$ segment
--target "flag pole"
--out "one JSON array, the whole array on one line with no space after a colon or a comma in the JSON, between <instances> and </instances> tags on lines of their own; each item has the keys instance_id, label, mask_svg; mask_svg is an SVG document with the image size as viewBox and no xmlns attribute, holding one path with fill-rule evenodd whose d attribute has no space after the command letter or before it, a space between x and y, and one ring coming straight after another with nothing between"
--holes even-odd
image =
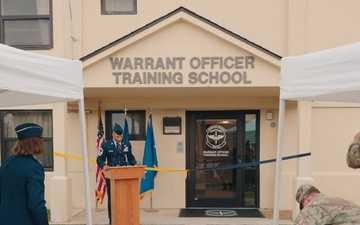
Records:
<instances>
[{"instance_id":1,"label":"flag pole","mask_svg":"<svg viewBox=\"0 0 360 225\"><path fill-rule=\"evenodd\" d=\"M99 121L100 114L101 112L100 113L101 108L100 103L101 105L101 102L99 98L98 105L98 119ZM99 211L98 206L98 202L95 198L96 206L96 210L94 211L98 212Z\"/></svg>"},{"instance_id":2,"label":"flag pole","mask_svg":"<svg viewBox=\"0 0 360 225\"><path fill-rule=\"evenodd\" d=\"M106 186L105 177L104 173L98 165L97 164L96 175L96 186L95 191L96 197L95 195L96 207L96 211L99 211L98 203L102 204L104 197L106 193ZM104 141L104 133L102 121L101 116L101 102L99 99L98 104L98 120L97 139L97 150L98 152L101 147L101 146Z\"/></svg>"},{"instance_id":3,"label":"flag pole","mask_svg":"<svg viewBox=\"0 0 360 225\"><path fill-rule=\"evenodd\" d=\"M152 192L150 192L150 209L147 209L143 211L150 212L158 212L158 210L157 209L153 209L153 205L152 202L153 204Z\"/></svg>"},{"instance_id":4,"label":"flag pole","mask_svg":"<svg viewBox=\"0 0 360 225\"><path fill-rule=\"evenodd\" d=\"M157 211L153 209L153 203L152 192L150 192L150 210L149 208L148 212L154 212ZM149 109L150 114L152 114L152 108L150 104Z\"/></svg>"},{"instance_id":5,"label":"flag pole","mask_svg":"<svg viewBox=\"0 0 360 225\"><path fill-rule=\"evenodd\" d=\"M124 112L124 123L123 140L126 142L130 142L130 137L128 125L127 118L128 118L127 113L128 110L126 106L125 105Z\"/></svg>"},{"instance_id":6,"label":"flag pole","mask_svg":"<svg viewBox=\"0 0 360 225\"><path fill-rule=\"evenodd\" d=\"M145 209L144 211L149 212L156 212L159 210L153 209L153 201L152 192L150 192L150 208L149 209ZM152 113L152 108L153 107L149 106L150 116Z\"/></svg>"}]
</instances>

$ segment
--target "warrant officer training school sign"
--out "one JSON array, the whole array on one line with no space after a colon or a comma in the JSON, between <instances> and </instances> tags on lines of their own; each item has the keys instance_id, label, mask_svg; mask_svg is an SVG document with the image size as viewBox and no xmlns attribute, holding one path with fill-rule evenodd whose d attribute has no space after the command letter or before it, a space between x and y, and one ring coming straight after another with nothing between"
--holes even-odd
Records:
<instances>
[{"instance_id":1,"label":"warrant officer training school sign","mask_svg":"<svg viewBox=\"0 0 360 225\"><path fill-rule=\"evenodd\" d=\"M188 59L184 57L111 57L110 62L112 70L112 74L115 79L115 84L128 85L184 85L182 84L195 85L236 84L251 84L252 82L248 76L248 71L255 69L255 61L253 56L228 56L224 57L216 56L211 57L192 57ZM189 71L185 75L183 71Z\"/></svg>"}]
</instances>

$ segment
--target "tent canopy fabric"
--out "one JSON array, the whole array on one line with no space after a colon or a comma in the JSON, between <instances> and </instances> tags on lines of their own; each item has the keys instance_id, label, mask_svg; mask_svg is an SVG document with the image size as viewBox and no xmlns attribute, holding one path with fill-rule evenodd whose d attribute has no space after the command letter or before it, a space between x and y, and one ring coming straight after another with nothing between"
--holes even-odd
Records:
<instances>
[{"instance_id":1,"label":"tent canopy fabric","mask_svg":"<svg viewBox=\"0 0 360 225\"><path fill-rule=\"evenodd\" d=\"M360 103L360 42L322 51L291 57L282 57L281 64L280 95L280 99L289 100L312 101L350 102L355 103Z\"/></svg>"},{"instance_id":2,"label":"tent canopy fabric","mask_svg":"<svg viewBox=\"0 0 360 225\"><path fill-rule=\"evenodd\" d=\"M360 103L360 42L355 43L335 48L293 57L285 57L281 59L280 97L279 106L278 138L277 149L276 172L274 203L273 225L279 224L279 210L280 188L281 178L280 174L282 169L282 149L285 109L285 100L312 101L345 102L356 103Z\"/></svg>"},{"instance_id":3,"label":"tent canopy fabric","mask_svg":"<svg viewBox=\"0 0 360 225\"><path fill-rule=\"evenodd\" d=\"M81 132L84 178L86 209L86 213L87 225L92 225L90 197L90 187L86 138L85 114L83 90L84 89L82 73L82 62L78 60L72 60L43 55L20 50L0 43L0 107L20 106L40 104L46 104L59 102L78 101Z\"/></svg>"},{"instance_id":4,"label":"tent canopy fabric","mask_svg":"<svg viewBox=\"0 0 360 225\"><path fill-rule=\"evenodd\" d=\"M84 98L83 91L82 62L78 60L72 60L59 58L33 53L18 49L2 44L0 44L0 107L17 106L40 104L80 100Z\"/></svg>"}]
</instances>

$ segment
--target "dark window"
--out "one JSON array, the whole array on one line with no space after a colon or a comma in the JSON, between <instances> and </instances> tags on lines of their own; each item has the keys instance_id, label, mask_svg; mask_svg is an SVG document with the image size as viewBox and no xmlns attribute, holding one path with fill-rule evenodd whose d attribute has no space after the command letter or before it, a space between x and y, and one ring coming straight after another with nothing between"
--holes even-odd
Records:
<instances>
[{"instance_id":1,"label":"dark window","mask_svg":"<svg viewBox=\"0 0 360 225\"><path fill-rule=\"evenodd\" d=\"M145 126L146 122L145 115L145 111L127 111L127 119L129 132L129 136L130 140L145 140ZM123 129L124 127L125 111L105 111L105 134L106 140L111 139L112 137L112 131L115 124L116 123L118 123Z\"/></svg>"},{"instance_id":2,"label":"dark window","mask_svg":"<svg viewBox=\"0 0 360 225\"><path fill-rule=\"evenodd\" d=\"M52 48L52 9L51 11L52 0L0 0L0 41L5 44L22 49L48 49Z\"/></svg>"},{"instance_id":3,"label":"dark window","mask_svg":"<svg viewBox=\"0 0 360 225\"><path fill-rule=\"evenodd\" d=\"M101 14L103 15L122 14L136 14L137 12L137 1L135 0L101 0Z\"/></svg>"},{"instance_id":4,"label":"dark window","mask_svg":"<svg viewBox=\"0 0 360 225\"><path fill-rule=\"evenodd\" d=\"M54 164L53 161L53 131L52 118L52 111L48 110L44 111L10 111L0 111L1 138L1 163L7 158L12 155L12 149L14 145L17 140L17 136L15 131L15 127L23 123L35 123L43 127L43 141L45 146L45 150L43 155L35 157L43 164L46 171L53 171Z\"/></svg>"}]
</instances>

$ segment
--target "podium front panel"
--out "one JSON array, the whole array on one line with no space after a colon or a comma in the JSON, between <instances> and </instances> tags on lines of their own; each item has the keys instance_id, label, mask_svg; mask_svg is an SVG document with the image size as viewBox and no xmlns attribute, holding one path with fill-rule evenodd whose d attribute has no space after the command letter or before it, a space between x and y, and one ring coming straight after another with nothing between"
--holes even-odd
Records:
<instances>
[{"instance_id":1,"label":"podium front panel","mask_svg":"<svg viewBox=\"0 0 360 225\"><path fill-rule=\"evenodd\" d=\"M106 178L110 179L111 187L111 205L112 225L140 225L140 190L139 179L145 176L145 166L125 166L121 167L111 167L108 171L104 171Z\"/></svg>"}]
</instances>

